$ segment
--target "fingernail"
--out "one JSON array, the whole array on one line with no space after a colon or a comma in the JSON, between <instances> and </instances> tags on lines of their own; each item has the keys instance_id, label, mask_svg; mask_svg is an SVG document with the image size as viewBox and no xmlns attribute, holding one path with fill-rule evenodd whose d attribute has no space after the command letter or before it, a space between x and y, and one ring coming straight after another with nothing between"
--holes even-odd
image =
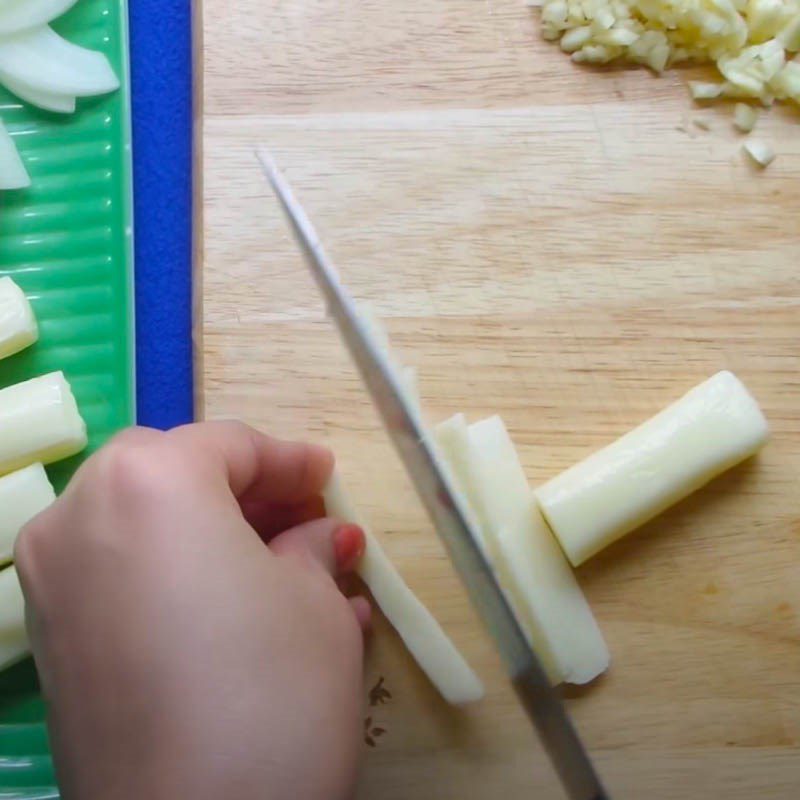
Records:
<instances>
[{"instance_id":1,"label":"fingernail","mask_svg":"<svg viewBox=\"0 0 800 800\"><path fill-rule=\"evenodd\" d=\"M342 571L348 571L354 569L364 552L366 545L364 532L360 526L353 524L344 524L335 530L333 538L335 556L338 568Z\"/></svg>"}]
</instances>

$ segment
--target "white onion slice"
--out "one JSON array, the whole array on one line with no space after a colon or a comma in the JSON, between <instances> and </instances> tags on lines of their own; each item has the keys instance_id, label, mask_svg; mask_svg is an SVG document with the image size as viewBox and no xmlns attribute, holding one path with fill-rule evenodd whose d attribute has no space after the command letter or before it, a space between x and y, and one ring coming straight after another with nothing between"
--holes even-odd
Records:
<instances>
[{"instance_id":1,"label":"white onion slice","mask_svg":"<svg viewBox=\"0 0 800 800\"><path fill-rule=\"evenodd\" d=\"M33 344L39 339L39 328L32 306L24 291L11 277L0 277L0 359L15 355ZM3 526L2 519L5 513L4 504L0 503L0 531Z\"/></svg>"},{"instance_id":2,"label":"white onion slice","mask_svg":"<svg viewBox=\"0 0 800 800\"><path fill-rule=\"evenodd\" d=\"M11 136L0 121L0 190L20 189L30 186L30 179Z\"/></svg>"},{"instance_id":3,"label":"white onion slice","mask_svg":"<svg viewBox=\"0 0 800 800\"><path fill-rule=\"evenodd\" d=\"M47 25L0 39L0 82L4 83L8 77L18 85L30 90L82 97L103 94L116 90L119 86L119 82L108 60L104 54L74 45L61 37Z\"/></svg>"},{"instance_id":4,"label":"white onion slice","mask_svg":"<svg viewBox=\"0 0 800 800\"><path fill-rule=\"evenodd\" d=\"M6 0L0 3L0 35L12 34L47 24L67 11L75 4L77 0Z\"/></svg>"},{"instance_id":5,"label":"white onion slice","mask_svg":"<svg viewBox=\"0 0 800 800\"><path fill-rule=\"evenodd\" d=\"M13 79L6 77L4 81L5 87L20 99L41 109L57 113L68 114L74 113L76 106L76 100L74 96L58 94L46 91L31 89Z\"/></svg>"}]
</instances>

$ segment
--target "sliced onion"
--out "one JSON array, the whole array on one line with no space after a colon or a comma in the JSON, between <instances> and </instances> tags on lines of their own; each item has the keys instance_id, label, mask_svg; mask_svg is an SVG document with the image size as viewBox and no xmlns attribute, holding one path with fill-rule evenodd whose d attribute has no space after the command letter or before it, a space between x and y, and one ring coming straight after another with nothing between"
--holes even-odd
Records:
<instances>
[{"instance_id":1,"label":"sliced onion","mask_svg":"<svg viewBox=\"0 0 800 800\"><path fill-rule=\"evenodd\" d=\"M42 109L53 112L67 114L74 113L76 106L76 97L58 94L41 90L31 89L13 79L6 78L4 82L7 89L23 101Z\"/></svg>"},{"instance_id":2,"label":"sliced onion","mask_svg":"<svg viewBox=\"0 0 800 800\"><path fill-rule=\"evenodd\" d=\"M47 24L67 11L75 4L77 0L6 0L0 3L0 35L4 36Z\"/></svg>"},{"instance_id":3,"label":"sliced onion","mask_svg":"<svg viewBox=\"0 0 800 800\"><path fill-rule=\"evenodd\" d=\"M74 45L61 37L47 25L0 39L0 82L5 83L7 78L29 90L82 97L103 94L113 91L119 87L119 82L108 60L104 54Z\"/></svg>"},{"instance_id":4,"label":"sliced onion","mask_svg":"<svg viewBox=\"0 0 800 800\"><path fill-rule=\"evenodd\" d=\"M0 190L27 188L30 184L30 179L11 136L0 121Z\"/></svg>"}]
</instances>

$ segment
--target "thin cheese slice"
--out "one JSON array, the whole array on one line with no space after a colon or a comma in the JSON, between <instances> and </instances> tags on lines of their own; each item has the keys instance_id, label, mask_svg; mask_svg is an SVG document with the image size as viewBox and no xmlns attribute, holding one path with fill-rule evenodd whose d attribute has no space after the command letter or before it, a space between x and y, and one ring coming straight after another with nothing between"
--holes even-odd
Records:
<instances>
[{"instance_id":1,"label":"thin cheese slice","mask_svg":"<svg viewBox=\"0 0 800 800\"><path fill-rule=\"evenodd\" d=\"M12 560L15 541L22 527L55 501L56 495L42 464L35 464L0 478L0 563Z\"/></svg>"},{"instance_id":2,"label":"thin cheese slice","mask_svg":"<svg viewBox=\"0 0 800 800\"><path fill-rule=\"evenodd\" d=\"M327 514L360 525L367 535L367 547L358 569L359 573L386 617L401 637L409 651L430 680L449 704L461 705L480 700L484 695L484 689L480 680L428 610L411 591L351 502L338 475L334 473L324 493Z\"/></svg>"},{"instance_id":3,"label":"thin cheese slice","mask_svg":"<svg viewBox=\"0 0 800 800\"><path fill-rule=\"evenodd\" d=\"M16 569L12 566L0 570L0 671L20 661L29 653L30 647L25 625L25 603L23 594Z\"/></svg>"},{"instance_id":4,"label":"thin cheese slice","mask_svg":"<svg viewBox=\"0 0 800 800\"><path fill-rule=\"evenodd\" d=\"M469 438L469 427L464 414L457 414L437 425L434 430L434 439L441 462L449 471L449 476L454 486L459 493L462 504L467 513L470 526L480 537L478 542L484 555L496 570L495 555L490 549L490 541L485 534L483 522L478 516L473 503L474 493Z\"/></svg>"},{"instance_id":5,"label":"thin cheese slice","mask_svg":"<svg viewBox=\"0 0 800 800\"><path fill-rule=\"evenodd\" d=\"M597 452L537 489L536 496L547 519L572 563L577 566L607 546L698 489L716 476L757 452L768 439L768 425L758 405L742 383L731 372L723 371L689 391L685 396L612 444Z\"/></svg>"},{"instance_id":6,"label":"thin cheese slice","mask_svg":"<svg viewBox=\"0 0 800 800\"><path fill-rule=\"evenodd\" d=\"M55 372L0 390L0 475L14 471L38 462L48 464L70 456L82 450L87 445L87 432L70 387L62 372Z\"/></svg>"},{"instance_id":7,"label":"thin cheese slice","mask_svg":"<svg viewBox=\"0 0 800 800\"><path fill-rule=\"evenodd\" d=\"M569 683L584 684L594 679L608 668L610 660L609 652L590 607L563 553L534 500L516 449L501 418L496 416L469 426L475 507L484 521L487 538L492 537L503 571L510 575L534 640L543 642L539 650L543 654L550 653L562 680Z\"/></svg>"},{"instance_id":8,"label":"thin cheese slice","mask_svg":"<svg viewBox=\"0 0 800 800\"><path fill-rule=\"evenodd\" d=\"M30 303L21 288L9 277L2 277L0 281L0 359L16 354L37 341L38 337L38 326Z\"/></svg>"},{"instance_id":9,"label":"thin cheese slice","mask_svg":"<svg viewBox=\"0 0 800 800\"><path fill-rule=\"evenodd\" d=\"M469 427L463 414L458 414L436 426L435 433L436 441L442 460L448 468L470 514L470 521L480 537L479 543L532 649L536 652L548 676L553 684L561 683L565 675L557 663L548 641L537 621L536 615L531 613L526 596L512 566L508 562L497 536L492 535L486 516L478 512L477 508L482 506L476 484L477 477L473 460L477 455L472 452Z\"/></svg>"}]
</instances>

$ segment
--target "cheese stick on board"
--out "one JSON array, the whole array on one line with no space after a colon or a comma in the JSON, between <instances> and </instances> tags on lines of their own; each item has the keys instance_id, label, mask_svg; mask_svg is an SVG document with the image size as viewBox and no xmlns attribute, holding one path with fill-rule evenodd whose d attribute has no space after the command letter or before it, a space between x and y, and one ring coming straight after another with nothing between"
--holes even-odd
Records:
<instances>
[{"instance_id":1,"label":"cheese stick on board","mask_svg":"<svg viewBox=\"0 0 800 800\"><path fill-rule=\"evenodd\" d=\"M768 424L757 403L737 377L724 370L689 391L685 396L616 441L538 488L535 495L548 521L573 565L579 565L604 548L701 487L721 473L756 453L768 439Z\"/></svg>"}]
</instances>

